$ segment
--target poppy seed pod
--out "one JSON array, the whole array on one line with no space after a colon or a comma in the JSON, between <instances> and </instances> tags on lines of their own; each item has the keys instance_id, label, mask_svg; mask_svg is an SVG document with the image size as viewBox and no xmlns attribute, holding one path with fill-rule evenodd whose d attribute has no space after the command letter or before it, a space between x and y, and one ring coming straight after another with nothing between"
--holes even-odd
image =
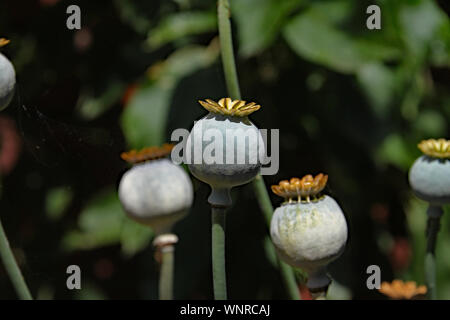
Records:
<instances>
[{"instance_id":1,"label":"poppy seed pod","mask_svg":"<svg viewBox=\"0 0 450 320\"><path fill-rule=\"evenodd\" d=\"M16 81L16 77L14 68L12 64L4 55L0 53L0 111L6 108L12 100L14 93Z\"/></svg>"},{"instance_id":2,"label":"poppy seed pod","mask_svg":"<svg viewBox=\"0 0 450 320\"><path fill-rule=\"evenodd\" d=\"M301 179L293 178L289 181L285 180L272 187L272 191L286 200L282 205L275 210L271 222L271 237L280 258L291 266L301 268L309 274L307 286L312 290L326 288L331 281L326 274L326 266L341 255L345 247L348 233L346 220L341 209L334 199L326 195L320 195L326 184L328 176L320 174L315 177L308 175Z\"/></svg>"},{"instance_id":3,"label":"poppy seed pod","mask_svg":"<svg viewBox=\"0 0 450 320\"><path fill-rule=\"evenodd\" d=\"M164 145L162 148L156 147L147 148L137 152L133 151L122 154L122 158L127 161L136 164L124 174L120 182L119 189L119 199L125 211L129 217L140 223L151 226L157 234L168 232L173 225L179 220L186 215L193 202L193 189L191 181L187 173L180 166L173 164L171 160L164 157L171 153L172 145Z\"/></svg>"},{"instance_id":4,"label":"poppy seed pod","mask_svg":"<svg viewBox=\"0 0 450 320\"><path fill-rule=\"evenodd\" d=\"M409 183L415 195L423 200L435 205L442 205L450 203L450 140L442 139L437 140L429 139L421 142L418 147L424 154L416 160L409 171Z\"/></svg>"},{"instance_id":5,"label":"poppy seed pod","mask_svg":"<svg viewBox=\"0 0 450 320\"><path fill-rule=\"evenodd\" d=\"M200 180L210 185L212 190L208 200L210 204L225 207L231 205L230 189L235 186L242 185L254 179L261 169L261 161L265 155L265 149L262 136L257 127L249 120L247 116L261 107L254 102L248 103L241 100L232 100L228 98L224 98L217 102L208 99L199 103L210 113L196 122L187 140L186 149L188 166L192 174Z\"/></svg>"}]
</instances>

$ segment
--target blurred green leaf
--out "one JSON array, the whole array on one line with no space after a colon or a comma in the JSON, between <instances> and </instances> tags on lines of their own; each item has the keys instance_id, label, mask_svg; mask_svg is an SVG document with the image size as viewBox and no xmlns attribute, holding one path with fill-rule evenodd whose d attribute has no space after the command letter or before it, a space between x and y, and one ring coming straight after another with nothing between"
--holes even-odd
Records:
<instances>
[{"instance_id":1,"label":"blurred green leaf","mask_svg":"<svg viewBox=\"0 0 450 320\"><path fill-rule=\"evenodd\" d=\"M159 25L149 31L147 42L149 48L153 50L173 41L178 39L182 39L190 35L194 35L217 30L217 20L215 12L187 11L176 13L163 19Z\"/></svg>"},{"instance_id":2,"label":"blurred green leaf","mask_svg":"<svg viewBox=\"0 0 450 320\"><path fill-rule=\"evenodd\" d=\"M125 85L119 81L112 81L106 88L101 95L97 96L87 90L84 91L80 97L77 110L79 114L83 119L88 120L92 120L102 115L106 111L119 101L123 94L125 89Z\"/></svg>"},{"instance_id":3,"label":"blurred green leaf","mask_svg":"<svg viewBox=\"0 0 450 320\"><path fill-rule=\"evenodd\" d=\"M147 32L150 26L150 20L143 13L148 12L139 7L136 1L130 0L114 0L114 3L120 16L123 21L127 23L131 26L139 33L143 33Z\"/></svg>"},{"instance_id":4,"label":"blurred green leaf","mask_svg":"<svg viewBox=\"0 0 450 320\"><path fill-rule=\"evenodd\" d=\"M74 230L68 233L63 241L64 247L69 250L80 249L91 249L121 243L123 254L127 257L131 256L145 248L148 244L153 234L152 228L141 225L128 218L123 211L116 190L108 189L100 193L84 208L79 217L79 230Z\"/></svg>"},{"instance_id":5,"label":"blurred green leaf","mask_svg":"<svg viewBox=\"0 0 450 320\"><path fill-rule=\"evenodd\" d=\"M387 117L389 110L389 106L396 92L397 81L394 72L389 68L380 63L371 63L365 65L357 71L357 79L363 91L376 114L380 117Z\"/></svg>"},{"instance_id":6,"label":"blurred green leaf","mask_svg":"<svg viewBox=\"0 0 450 320\"><path fill-rule=\"evenodd\" d=\"M345 73L350 73L355 71L365 62L356 49L355 45L349 37L344 33L337 30L327 23L316 16L306 13L302 13L289 22L284 31L284 37L293 50L302 57L313 62L324 65L338 71Z\"/></svg>"},{"instance_id":7,"label":"blurred green leaf","mask_svg":"<svg viewBox=\"0 0 450 320\"><path fill-rule=\"evenodd\" d=\"M319 17L325 21L334 25L338 24L342 24L346 22L351 15L354 8L354 4L352 1L344 0L334 0L332 1L319 1L309 2L310 5L308 9L309 13Z\"/></svg>"},{"instance_id":8,"label":"blurred green leaf","mask_svg":"<svg viewBox=\"0 0 450 320\"><path fill-rule=\"evenodd\" d=\"M151 228L147 226L142 225L130 219L125 219L122 230L121 237L122 251L125 256L131 256L138 252L147 247L150 241L153 236L153 232Z\"/></svg>"},{"instance_id":9,"label":"blurred green leaf","mask_svg":"<svg viewBox=\"0 0 450 320\"><path fill-rule=\"evenodd\" d=\"M46 197L45 206L47 215L50 220L56 220L60 218L64 212L64 211L70 204L73 198L73 194L70 188L66 187L60 187L49 190Z\"/></svg>"},{"instance_id":10,"label":"blurred green leaf","mask_svg":"<svg viewBox=\"0 0 450 320\"><path fill-rule=\"evenodd\" d=\"M290 46L299 56L312 62L324 65L336 71L344 73L353 73L368 63L388 59L392 59L399 55L398 50L382 43L371 42L362 38L358 38L342 31L328 20L327 15L320 14L310 9L294 17L285 27L283 31L283 35Z\"/></svg>"},{"instance_id":11,"label":"blurred green leaf","mask_svg":"<svg viewBox=\"0 0 450 320\"><path fill-rule=\"evenodd\" d=\"M122 127L128 143L131 148L141 148L147 146L161 144L164 140L164 134L169 106L171 93L171 88L166 88L156 84L149 83L140 87L134 95L124 111L122 115Z\"/></svg>"},{"instance_id":12,"label":"blurred green leaf","mask_svg":"<svg viewBox=\"0 0 450 320\"><path fill-rule=\"evenodd\" d=\"M415 159L415 153L412 151L413 149L409 143L398 134L394 133L386 137L376 153L377 154L378 162L385 164L391 164L398 167L402 170L407 171Z\"/></svg>"},{"instance_id":13,"label":"blurred green leaf","mask_svg":"<svg viewBox=\"0 0 450 320\"><path fill-rule=\"evenodd\" d=\"M247 57L254 55L259 53L272 44L286 20L287 16L305 1L291 0L285 0L281 1L275 0L236 0L231 2L232 15L236 18L240 54Z\"/></svg>"},{"instance_id":14,"label":"blurred green leaf","mask_svg":"<svg viewBox=\"0 0 450 320\"><path fill-rule=\"evenodd\" d=\"M351 300L352 298L352 294L350 289L339 283L335 280L334 279L331 283L327 293L327 300Z\"/></svg>"},{"instance_id":15,"label":"blurred green leaf","mask_svg":"<svg viewBox=\"0 0 450 320\"><path fill-rule=\"evenodd\" d=\"M123 221L125 217L119 201L116 190L108 189L101 192L87 204L80 214L78 221L79 229L67 233L63 240L63 247L68 250L79 249L90 249L113 244L119 243L121 237Z\"/></svg>"},{"instance_id":16,"label":"blurred green leaf","mask_svg":"<svg viewBox=\"0 0 450 320\"><path fill-rule=\"evenodd\" d=\"M160 75L159 80L165 84L174 86L180 79L200 69L208 66L215 62L219 55L219 47L218 40L214 39L209 46L201 46L195 45L187 46L174 52L166 59L158 73Z\"/></svg>"},{"instance_id":17,"label":"blurred green leaf","mask_svg":"<svg viewBox=\"0 0 450 320\"><path fill-rule=\"evenodd\" d=\"M128 144L133 148L140 148L151 145L157 145L165 142L165 136L166 122L170 104L172 93L178 81L185 76L199 69L207 66L214 62L218 56L218 48L214 41L209 47L197 46L191 46L178 50L167 59L151 68L149 76L156 79L155 81L148 81L139 88L130 101L123 112L121 122Z\"/></svg>"},{"instance_id":18,"label":"blurred green leaf","mask_svg":"<svg viewBox=\"0 0 450 320\"><path fill-rule=\"evenodd\" d=\"M429 0L421 0L404 6L400 12L400 21L403 28L403 32L404 38L411 52L418 54L423 54L428 47L432 39L436 36L440 26L444 24L448 24L448 18L445 13L440 10L435 1Z\"/></svg>"},{"instance_id":19,"label":"blurred green leaf","mask_svg":"<svg viewBox=\"0 0 450 320\"><path fill-rule=\"evenodd\" d=\"M447 122L441 113L434 110L425 110L419 114L417 118L413 123L413 125L418 132L424 137L435 138L444 137L447 129Z\"/></svg>"},{"instance_id":20,"label":"blurred green leaf","mask_svg":"<svg viewBox=\"0 0 450 320\"><path fill-rule=\"evenodd\" d=\"M108 298L107 297L101 288L92 283L85 283L87 284L82 284L82 289L80 290L75 290L75 299L78 300L105 300Z\"/></svg>"}]
</instances>

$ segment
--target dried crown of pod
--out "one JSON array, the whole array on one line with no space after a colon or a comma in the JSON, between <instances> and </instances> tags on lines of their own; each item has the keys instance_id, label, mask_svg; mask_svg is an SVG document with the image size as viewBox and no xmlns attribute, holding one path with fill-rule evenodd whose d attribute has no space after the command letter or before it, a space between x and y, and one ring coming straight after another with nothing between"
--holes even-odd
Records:
<instances>
[{"instance_id":1,"label":"dried crown of pod","mask_svg":"<svg viewBox=\"0 0 450 320\"><path fill-rule=\"evenodd\" d=\"M328 179L328 175L320 174L315 177L307 175L300 179L296 178L281 181L278 185L272 186L273 192L286 200L280 207L276 208L271 221L271 237L280 258L292 266L301 268L309 273L308 287L312 289L326 287L329 283L329 279L326 275L325 268L332 261L338 258L345 248L347 237L347 224L341 209L334 199L326 195L321 195Z\"/></svg>"},{"instance_id":2,"label":"dried crown of pod","mask_svg":"<svg viewBox=\"0 0 450 320\"><path fill-rule=\"evenodd\" d=\"M296 198L298 202L303 199L309 202L311 197L315 198L325 187L328 179L328 176L321 173L314 177L311 175L305 175L302 179L296 178L291 178L290 181L286 180L280 181L278 185L273 185L271 188L273 192L277 195L286 199L290 202Z\"/></svg>"},{"instance_id":3,"label":"dried crown of pod","mask_svg":"<svg viewBox=\"0 0 450 320\"><path fill-rule=\"evenodd\" d=\"M256 111L260 109L260 105L259 105L254 102L247 103L246 101L240 100L233 100L230 98L223 98L216 102L210 99L205 99L205 101L198 101L205 109L211 112L226 115L232 116L245 117Z\"/></svg>"},{"instance_id":4,"label":"dried crown of pod","mask_svg":"<svg viewBox=\"0 0 450 320\"><path fill-rule=\"evenodd\" d=\"M423 296L427 293L427 289L424 285L419 286L413 281L404 282L401 280L393 280L391 283L387 282L383 282L380 287L379 291L392 299L416 299Z\"/></svg>"},{"instance_id":5,"label":"dried crown of pod","mask_svg":"<svg viewBox=\"0 0 450 320\"><path fill-rule=\"evenodd\" d=\"M191 181L187 173L180 167L172 163L169 159L165 158L170 152L173 147L170 145L164 145L161 147L156 147L146 148L139 151L133 150L127 153L122 153L122 158L135 165L125 173L122 178L119 185L119 198L123 207L128 216L139 222L150 226L155 229L155 233L161 233L169 231L173 224L183 217L187 213L193 202L193 189Z\"/></svg>"},{"instance_id":6,"label":"dried crown of pod","mask_svg":"<svg viewBox=\"0 0 450 320\"><path fill-rule=\"evenodd\" d=\"M416 160L409 171L409 179L410 185L416 196L430 203L438 205L446 204L450 203L450 140L442 139L427 139L418 144L418 147L424 154Z\"/></svg>"},{"instance_id":7,"label":"dried crown of pod","mask_svg":"<svg viewBox=\"0 0 450 320\"><path fill-rule=\"evenodd\" d=\"M211 194L208 200L211 204L219 206L227 206L231 204L230 189L235 186L241 185L250 182L259 172L265 152L264 144L261 134L256 126L246 117L261 108L254 102L248 103L242 100L233 100L229 98L222 98L218 102L208 99L199 102L209 113L195 123L187 141L186 148L194 157L189 162L188 166L192 174L200 180L210 185L212 190ZM214 142L214 152L213 161L205 161L203 151L207 149ZM196 163L195 153L202 149L201 163ZM221 140L212 142L204 136L214 132L214 139ZM244 139L249 142L243 144L235 143L235 139Z\"/></svg>"}]
</instances>

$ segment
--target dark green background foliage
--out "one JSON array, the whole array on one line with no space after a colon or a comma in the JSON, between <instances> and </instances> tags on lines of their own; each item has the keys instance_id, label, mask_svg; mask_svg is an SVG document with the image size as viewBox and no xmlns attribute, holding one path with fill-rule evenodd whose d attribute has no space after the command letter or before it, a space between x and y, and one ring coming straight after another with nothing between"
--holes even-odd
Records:
<instances>
[{"instance_id":1,"label":"dark green background foliage","mask_svg":"<svg viewBox=\"0 0 450 320\"><path fill-rule=\"evenodd\" d=\"M65 26L69 1L25 1L3 0L0 4L0 36L12 40L1 52L11 58L17 69L18 88L14 103L0 116L14 119L24 146L13 171L3 174L0 213L18 260L34 295L39 298L157 298L157 269L151 246L152 231L125 218L116 194L119 179L128 166L118 157L123 150L168 142L173 129L190 127L205 112L195 101L205 98L218 99L226 95L218 44L215 0L150 1L146 0L78 1L82 11L82 31L70 31ZM449 7L447 1L415 0L379 1L231 0L232 18L238 73L244 99L259 102L263 107L251 117L259 128L280 128L280 169L278 175L264 177L268 186L289 177L322 172L329 173L328 193L337 199L347 216L350 229L349 245L342 257L331 266L330 271L336 281L330 291L331 298L383 298L366 287L366 267L373 264L381 266L383 280L414 279L422 285L425 219L425 203L412 196L407 181L408 168L420 153L416 146L421 139L449 137L450 99L450 36ZM267 228L250 186L233 189L234 205L228 214L227 267L230 298L287 298L272 256L265 255ZM177 224L174 231L181 237L176 253L175 297L179 299L212 298L210 254L210 215L206 200L209 189L195 179L195 203L188 217ZM447 207L437 248L439 296L450 300L450 213ZM66 266L77 263L82 269L82 291L66 290ZM377 3L382 9L382 30L369 31L366 27L366 7ZM0 268L0 298L16 298L4 270ZM281 201L271 194L274 205Z\"/></svg>"}]
</instances>

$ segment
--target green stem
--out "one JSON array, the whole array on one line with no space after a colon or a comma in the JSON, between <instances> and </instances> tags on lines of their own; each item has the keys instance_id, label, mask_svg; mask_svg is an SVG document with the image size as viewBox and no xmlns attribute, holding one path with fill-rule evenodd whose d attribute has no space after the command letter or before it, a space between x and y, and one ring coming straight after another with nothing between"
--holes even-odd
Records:
<instances>
[{"instance_id":1,"label":"green stem","mask_svg":"<svg viewBox=\"0 0 450 320\"><path fill-rule=\"evenodd\" d=\"M220 43L222 60L226 83L228 91L230 98L235 99L241 99L241 95L239 85L235 63L233 48L232 35L231 28L230 19L231 12L229 2L228 0L218 0L218 23Z\"/></svg>"},{"instance_id":2,"label":"green stem","mask_svg":"<svg viewBox=\"0 0 450 320\"><path fill-rule=\"evenodd\" d=\"M440 220L443 213L443 208L439 206L429 205L427 212L428 217L427 224L427 228L426 232L427 244L425 259L425 273L427 286L428 290L428 294L429 298L433 300L437 298L436 287L436 273L435 252L437 237L440 227Z\"/></svg>"},{"instance_id":3,"label":"green stem","mask_svg":"<svg viewBox=\"0 0 450 320\"><path fill-rule=\"evenodd\" d=\"M213 278L214 296L216 300L227 300L226 278L225 257L225 216L226 212L225 208L220 208L212 206L212 256Z\"/></svg>"},{"instance_id":4,"label":"green stem","mask_svg":"<svg viewBox=\"0 0 450 320\"><path fill-rule=\"evenodd\" d=\"M296 280L295 275L292 268L284 262L278 259L278 262L281 274L284 284L286 287L288 291L289 295L292 300L300 300L301 298L299 293L299 289Z\"/></svg>"},{"instance_id":5,"label":"green stem","mask_svg":"<svg viewBox=\"0 0 450 320\"><path fill-rule=\"evenodd\" d=\"M28 288L24 280L23 276L11 250L10 246L2 225L0 220L0 255L6 270L20 299L25 300L32 300L32 297Z\"/></svg>"},{"instance_id":6,"label":"green stem","mask_svg":"<svg viewBox=\"0 0 450 320\"><path fill-rule=\"evenodd\" d=\"M174 262L174 252L175 248L174 245L168 245L161 248L162 257L160 274L159 285L159 300L173 300L173 284Z\"/></svg>"},{"instance_id":7,"label":"green stem","mask_svg":"<svg viewBox=\"0 0 450 320\"><path fill-rule=\"evenodd\" d=\"M274 210L268 193L266 187L265 183L262 176L258 175L252 182L252 186L259 205L262 211L267 225L270 226L273 213Z\"/></svg>"},{"instance_id":8,"label":"green stem","mask_svg":"<svg viewBox=\"0 0 450 320\"><path fill-rule=\"evenodd\" d=\"M218 0L218 23L221 52L223 67L229 96L233 99L241 99L241 96L234 57L232 37L231 26L229 19L231 15L230 5L228 0ZM264 215L267 225L270 227L271 220L273 212L273 207L263 179L261 175L258 175L252 182L253 188L260 207ZM294 271L282 261L279 261L282 276L284 281L287 286L291 298L296 300L300 298L297 288L297 284L295 278ZM292 290L295 286L296 290Z\"/></svg>"}]
</instances>

